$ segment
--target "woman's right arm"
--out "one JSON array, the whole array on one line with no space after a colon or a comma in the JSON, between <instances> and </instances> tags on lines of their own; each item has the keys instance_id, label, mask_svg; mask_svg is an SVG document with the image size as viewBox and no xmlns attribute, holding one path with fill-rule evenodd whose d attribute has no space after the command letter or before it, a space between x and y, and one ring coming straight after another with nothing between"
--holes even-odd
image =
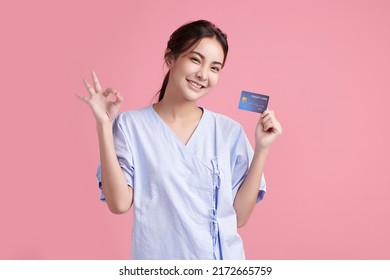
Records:
<instances>
[{"instance_id":1,"label":"woman's right arm","mask_svg":"<svg viewBox=\"0 0 390 280\"><path fill-rule=\"evenodd\" d=\"M121 168L118 161L115 150L111 123L107 123L101 124L97 123L97 128L99 143L100 156L102 189L105 197L106 202L111 212L118 214L123 214L129 210L133 201L133 188L128 186L122 169Z\"/></svg>"},{"instance_id":2,"label":"woman's right arm","mask_svg":"<svg viewBox=\"0 0 390 280\"><path fill-rule=\"evenodd\" d=\"M96 75L93 71L92 76L94 84L94 88L84 79L84 83L91 97L87 97L78 95L78 97L90 106L95 117L98 136L100 156L102 190L104 194L106 202L111 212L118 214L126 213L130 208L133 202L133 188L128 186L123 172L118 161L115 149L112 127L113 122L118 112L123 99L119 92L111 88L108 88L103 92ZM115 97L115 101L109 99Z\"/></svg>"}]
</instances>

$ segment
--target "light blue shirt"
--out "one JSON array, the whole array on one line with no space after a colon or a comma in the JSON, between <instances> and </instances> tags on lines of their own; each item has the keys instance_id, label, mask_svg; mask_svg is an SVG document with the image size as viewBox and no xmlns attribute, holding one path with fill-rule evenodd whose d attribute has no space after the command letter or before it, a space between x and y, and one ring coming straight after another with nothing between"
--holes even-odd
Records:
<instances>
[{"instance_id":1,"label":"light blue shirt","mask_svg":"<svg viewBox=\"0 0 390 280\"><path fill-rule=\"evenodd\" d=\"M248 171L253 155L253 150L240 124L222 115L203 109L203 115L196 129L186 145L181 142L167 124L161 118L151 106L138 110L124 112L118 115L113 124L113 132L117 157L128 184L134 190L134 217L131 249L133 259L245 259L242 240L237 231L236 214L233 207L234 198ZM263 174L257 201L263 198L266 188ZM101 170L98 166L97 178L101 189ZM101 191L101 200L104 200L104 195Z\"/></svg>"}]
</instances>

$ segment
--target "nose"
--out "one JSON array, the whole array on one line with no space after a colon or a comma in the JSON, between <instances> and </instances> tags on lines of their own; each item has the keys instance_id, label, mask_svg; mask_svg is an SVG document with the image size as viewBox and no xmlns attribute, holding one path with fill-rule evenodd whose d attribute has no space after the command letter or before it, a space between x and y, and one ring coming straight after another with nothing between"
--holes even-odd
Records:
<instances>
[{"instance_id":1,"label":"nose","mask_svg":"<svg viewBox=\"0 0 390 280\"><path fill-rule=\"evenodd\" d=\"M200 67L197 73L196 72L196 77L201 81L206 81L208 77L207 76L207 71L206 67Z\"/></svg>"}]
</instances>

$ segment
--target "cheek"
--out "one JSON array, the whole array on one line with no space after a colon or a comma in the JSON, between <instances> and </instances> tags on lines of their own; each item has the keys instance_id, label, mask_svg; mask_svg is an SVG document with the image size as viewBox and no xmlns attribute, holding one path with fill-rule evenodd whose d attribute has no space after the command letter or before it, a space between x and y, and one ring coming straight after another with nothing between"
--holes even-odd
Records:
<instances>
[{"instance_id":1,"label":"cheek","mask_svg":"<svg viewBox=\"0 0 390 280\"><path fill-rule=\"evenodd\" d=\"M192 71L191 70L193 66L189 63L187 63L184 61L180 61L182 60L178 61L171 67L171 71L172 71L178 74L179 75L187 74Z\"/></svg>"},{"instance_id":2,"label":"cheek","mask_svg":"<svg viewBox=\"0 0 390 280\"><path fill-rule=\"evenodd\" d=\"M187 63L185 64L184 64L182 69L184 69L184 71L188 74L192 74L197 72L199 68L196 64L192 63Z\"/></svg>"},{"instance_id":3,"label":"cheek","mask_svg":"<svg viewBox=\"0 0 390 280\"><path fill-rule=\"evenodd\" d=\"M195 67L195 64L190 62L183 59L184 60L180 60L175 66L176 70L183 73L188 73L194 71Z\"/></svg>"},{"instance_id":4,"label":"cheek","mask_svg":"<svg viewBox=\"0 0 390 280\"><path fill-rule=\"evenodd\" d=\"M214 73L209 76L210 78L210 85L211 83L213 87L214 86L218 83L219 77L219 75Z\"/></svg>"}]
</instances>

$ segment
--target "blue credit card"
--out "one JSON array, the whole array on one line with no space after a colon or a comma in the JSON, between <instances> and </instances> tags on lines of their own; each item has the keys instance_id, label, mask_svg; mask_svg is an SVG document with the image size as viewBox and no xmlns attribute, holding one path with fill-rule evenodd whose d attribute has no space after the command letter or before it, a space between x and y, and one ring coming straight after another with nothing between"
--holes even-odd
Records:
<instances>
[{"instance_id":1,"label":"blue credit card","mask_svg":"<svg viewBox=\"0 0 390 280\"><path fill-rule=\"evenodd\" d=\"M242 91L240 99L238 108L244 110L251 111L259 113L263 113L267 108L269 99L269 96L255 93L246 91Z\"/></svg>"}]
</instances>

